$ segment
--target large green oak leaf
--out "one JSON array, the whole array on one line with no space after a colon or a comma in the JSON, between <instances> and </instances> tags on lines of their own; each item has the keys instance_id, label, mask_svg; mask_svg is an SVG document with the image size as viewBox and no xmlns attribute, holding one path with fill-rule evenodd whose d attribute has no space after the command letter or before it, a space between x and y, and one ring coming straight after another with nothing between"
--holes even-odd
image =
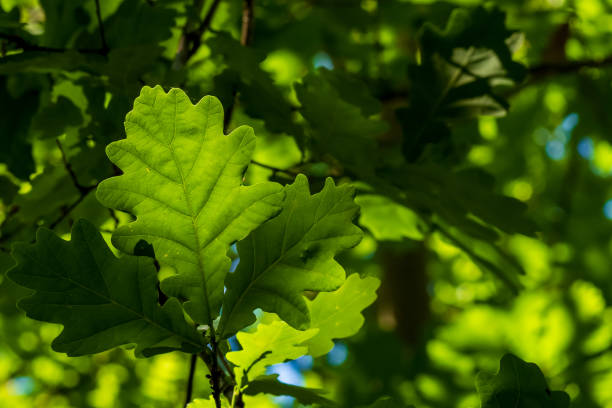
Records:
<instances>
[{"instance_id":1,"label":"large green oak leaf","mask_svg":"<svg viewBox=\"0 0 612 408\"><path fill-rule=\"evenodd\" d=\"M326 179L324 188L318 193L311 196L307 179L304 175L298 175L294 183L285 187L286 197L281 214L261 226L238 244L240 262L235 272L227 276L227 291L224 301L219 330L222 337L228 337L254 321L253 309L259 308L275 314L295 328L307 329L310 322L309 311L303 294L305 290L318 291L334 291L345 281L345 271L334 258L340 251L353 247L361 240L362 232L353 222L359 208L354 202L354 189L348 185L336 186L331 178Z\"/></svg>"},{"instance_id":2,"label":"large green oak leaf","mask_svg":"<svg viewBox=\"0 0 612 408\"><path fill-rule=\"evenodd\" d=\"M280 185L268 182L250 186L242 185L243 177L255 147L255 138L252 128L243 125L226 136L223 131L223 107L216 98L207 95L194 105L183 91L173 88L167 93L158 86L154 88L144 87L125 120L127 138L111 143L107 148L107 155L125 174L104 181L98 186L97 196L100 202L111 208L126 211L136 216L136 221L120 227L113 233L112 242L120 250L131 254L138 241L144 240L153 246L154 252L159 261L174 268L176 274L162 281L162 289L166 294L183 300L185 309L196 322L212 325L221 305L225 276L230 268L230 260L226 254L231 244L244 238L262 223L279 212L284 194Z\"/></svg>"},{"instance_id":3,"label":"large green oak leaf","mask_svg":"<svg viewBox=\"0 0 612 408\"><path fill-rule=\"evenodd\" d=\"M136 355L146 356L174 350L197 353L205 347L203 338L185 319L179 301L170 298L162 307L158 304L157 273L151 258L127 256L118 259L112 253L95 227L87 221L80 220L73 227L71 241L65 241L46 229L38 229L36 244L17 243L12 250L17 263L8 273L9 278L19 284L35 291L32 296L22 299L19 304L29 317L38 320L61 324L65 327L62 332L52 343L53 350L73 356L97 353L125 344L136 344Z\"/></svg>"}]
</instances>

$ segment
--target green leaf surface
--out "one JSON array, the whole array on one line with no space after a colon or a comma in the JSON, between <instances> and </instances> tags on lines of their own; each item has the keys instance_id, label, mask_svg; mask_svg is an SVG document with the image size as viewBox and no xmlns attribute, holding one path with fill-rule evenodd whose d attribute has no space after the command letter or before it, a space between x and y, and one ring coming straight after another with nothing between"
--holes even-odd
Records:
<instances>
[{"instance_id":1,"label":"green leaf surface","mask_svg":"<svg viewBox=\"0 0 612 408\"><path fill-rule=\"evenodd\" d=\"M13 200L19 190L19 187L13 183L13 182L10 178L0 174L0 202L6 206L10 204Z\"/></svg>"},{"instance_id":2,"label":"green leaf surface","mask_svg":"<svg viewBox=\"0 0 612 408\"><path fill-rule=\"evenodd\" d=\"M340 98L346 102L359 108L364 116L368 116L380 113L382 109L382 105L380 101L372 96L365 83L356 76L341 70L336 70L320 69L318 72L335 90Z\"/></svg>"},{"instance_id":3,"label":"green leaf surface","mask_svg":"<svg viewBox=\"0 0 612 408\"><path fill-rule=\"evenodd\" d=\"M50 47L64 47L69 43L74 41L77 36L87 30L89 23L93 17L86 8L87 3L80 0L65 0L61 1L49 0L41 0L40 3L44 11L45 19L44 31L40 40L42 45Z\"/></svg>"},{"instance_id":4,"label":"green leaf surface","mask_svg":"<svg viewBox=\"0 0 612 408\"><path fill-rule=\"evenodd\" d=\"M334 344L333 340L349 337L357 333L363 324L365 319L361 313L364 309L374 302L376 298L376 291L380 284L379 279L371 277L360 278L358 274L351 274L337 291L326 293L319 293L314 300L307 300L311 321L311 328L319 329L318 333L312 338L307 341L309 355L316 357L326 354L333 348Z\"/></svg>"},{"instance_id":5,"label":"green leaf surface","mask_svg":"<svg viewBox=\"0 0 612 408\"><path fill-rule=\"evenodd\" d=\"M62 135L68 127L74 127L79 125L84 121L80 111L70 99L64 96L59 96L57 101L53 102L39 110L32 120L32 130L39 133L41 138L55 138Z\"/></svg>"},{"instance_id":6,"label":"green leaf surface","mask_svg":"<svg viewBox=\"0 0 612 408\"><path fill-rule=\"evenodd\" d=\"M495 8L477 7L471 10L457 9L452 13L445 30L441 30L429 23L423 27L420 37L422 53L422 63L411 70L411 104L409 108L401 108L396 112L404 130L403 153L409 161L415 161L425 152L428 145L437 145L438 154L447 154L453 142L447 124L450 120L473 118L481 115L502 116L507 112L508 103L501 95L500 87L509 87L522 80L525 74L525 67L512 59L512 41L516 40L516 33L506 28L504 13Z\"/></svg>"},{"instance_id":7,"label":"green leaf surface","mask_svg":"<svg viewBox=\"0 0 612 408\"><path fill-rule=\"evenodd\" d=\"M306 405L318 404L327 407L333 407L337 405L335 402L323 396L327 391L321 389L307 388L283 383L278 380L278 375L270 375L268 376L261 376L248 384L244 392L247 395L256 395L261 393L279 396L290 396L294 398L299 402Z\"/></svg>"},{"instance_id":8,"label":"green leaf surface","mask_svg":"<svg viewBox=\"0 0 612 408\"><path fill-rule=\"evenodd\" d=\"M285 133L300 137L301 129L292 120L292 111L289 103L274 83L269 74L260 68L260 63L266 58L264 54L251 47L245 47L226 33L219 33L206 42L213 52L221 54L228 68L215 78L215 88L225 88L222 93L228 93L227 98L233 98L235 93L239 91L239 97L243 108L250 117L263 119L267 129L274 133ZM223 101L232 105L233 100Z\"/></svg>"},{"instance_id":9,"label":"green leaf surface","mask_svg":"<svg viewBox=\"0 0 612 408\"><path fill-rule=\"evenodd\" d=\"M62 324L65 330L51 343L54 350L73 356L97 353L125 344L136 344L136 354L146 356L176 350L198 353L204 346L203 338L186 322L180 305L176 299L167 301L162 308L158 302L156 270L151 259L144 257L125 257L117 259L112 253L95 227L86 221L80 220L73 227L71 241L64 241L46 229L39 229L36 244L16 244L12 252L18 264L8 272L9 279L36 292L32 296L22 299L19 304L29 317L38 320Z\"/></svg>"},{"instance_id":10,"label":"green leaf surface","mask_svg":"<svg viewBox=\"0 0 612 408\"><path fill-rule=\"evenodd\" d=\"M526 362L511 354L506 354L501 360L499 373L495 376L480 372L476 380L476 384L483 408L511 408L515 407L534 408L568 408L570 404L570 399L567 393L560 391L550 391L542 373L536 364Z\"/></svg>"},{"instance_id":11,"label":"green leaf surface","mask_svg":"<svg viewBox=\"0 0 612 408\"><path fill-rule=\"evenodd\" d=\"M237 366L234 371L239 386L246 385L250 379L255 379L265 373L267 366L298 358L308 353L308 347L302 344L318 333L318 329L309 329L304 331L296 330L273 314L266 313L254 332L239 332L236 337L243 349L239 351L233 351L226 354L226 358Z\"/></svg>"},{"instance_id":12,"label":"green leaf surface","mask_svg":"<svg viewBox=\"0 0 612 408\"><path fill-rule=\"evenodd\" d=\"M314 150L320 154L329 153L343 165L360 174L368 169L376 159L377 144L376 137L387 130L388 126L384 121L364 115L360 107L354 105L344 100L328 79L322 68L319 74L311 73L304 78L302 83L295 86L298 98L302 106L300 112L309 123L312 136L312 143Z\"/></svg>"},{"instance_id":13,"label":"green leaf surface","mask_svg":"<svg viewBox=\"0 0 612 408\"><path fill-rule=\"evenodd\" d=\"M222 337L228 337L254 321L253 310L257 308L276 314L295 328L307 328L310 321L308 308L302 295L305 290L328 291L337 289L345 279L345 271L334 258L340 251L353 247L360 241L363 232L351 222L359 209L353 201L354 189L348 185L336 186L331 178L327 179L321 192L311 196L307 178L303 175L298 175L294 183L285 187L286 197L281 214L267 222L238 244L240 263L235 272L229 275L226 283L227 289L219 329Z\"/></svg>"},{"instance_id":14,"label":"green leaf surface","mask_svg":"<svg viewBox=\"0 0 612 408\"><path fill-rule=\"evenodd\" d=\"M38 107L39 96L39 92L30 89L26 89L21 92L17 93L13 91L7 78L0 77L0 99L2 102L2 109L0 109L0 135L2 135L2 146L0 149L0 163L5 163L10 171L16 176L22 179L27 179L30 174L34 172L34 164L31 151L31 146L28 139L31 122L34 115ZM20 81L12 81L13 83Z\"/></svg>"},{"instance_id":15,"label":"green leaf surface","mask_svg":"<svg viewBox=\"0 0 612 408\"><path fill-rule=\"evenodd\" d=\"M242 185L242 176L250 161L255 145L253 130L247 126L239 127L227 136L223 134L223 108L216 98L207 95L194 106L185 93L177 88L165 93L160 86L153 88L144 86L125 122L127 138L110 144L107 148L107 153L112 162L124 171L123 175L106 180L99 185L96 196L105 206L129 212L137 217L136 221L119 228L113 233L112 241L115 246L126 253L133 253L134 246L143 239L152 244L159 261L174 268L177 274L162 281L162 289L166 294L185 300L184 307L195 321L211 325L218 313L223 295L223 283L231 262L226 253L233 242L245 238L248 233L279 212L284 194L280 185L268 182L246 187Z\"/></svg>"},{"instance_id":16,"label":"green leaf surface","mask_svg":"<svg viewBox=\"0 0 612 408\"><path fill-rule=\"evenodd\" d=\"M359 222L362 226L368 229L377 240L384 241L401 241L406 238L414 240L423 240L425 228L422 221L417 214L408 208L394 202L390 199L384 196L369 194L361 194L356 197L355 201L361 207Z\"/></svg>"}]
</instances>

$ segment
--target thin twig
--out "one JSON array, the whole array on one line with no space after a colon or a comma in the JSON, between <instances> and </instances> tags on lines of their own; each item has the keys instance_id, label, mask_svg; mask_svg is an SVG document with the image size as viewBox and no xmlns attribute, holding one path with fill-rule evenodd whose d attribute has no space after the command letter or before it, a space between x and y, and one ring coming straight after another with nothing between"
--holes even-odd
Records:
<instances>
[{"instance_id":1,"label":"thin twig","mask_svg":"<svg viewBox=\"0 0 612 408\"><path fill-rule=\"evenodd\" d=\"M253 27L255 19L254 16L254 0L244 0L243 3L242 22L241 31L241 43L243 46L247 46L251 44L253 39ZM231 121L237 100L237 89L233 89L232 92L231 104L226 110L224 120L224 131L227 132Z\"/></svg>"},{"instance_id":2,"label":"thin twig","mask_svg":"<svg viewBox=\"0 0 612 408\"><path fill-rule=\"evenodd\" d=\"M186 394L185 402L184 406L186 407L191 402L192 398L193 390L193 386L195 374L195 370L197 361L197 355L192 353L190 360L189 372L188 376Z\"/></svg>"},{"instance_id":3,"label":"thin twig","mask_svg":"<svg viewBox=\"0 0 612 408\"><path fill-rule=\"evenodd\" d=\"M57 219L50 223L48 228L52 230L64 220L85 198L88 194L81 194L74 202L64 209L63 209L62 213Z\"/></svg>"},{"instance_id":4,"label":"thin twig","mask_svg":"<svg viewBox=\"0 0 612 408\"><path fill-rule=\"evenodd\" d=\"M89 193L96 188L98 184L96 183L90 186L84 186L80 184L71 164L68 160L60 141L56 138L56 143L60 152L64 166L70 177L74 186L79 192L79 197L71 204L63 210L61 215L55 220L49 224L49 229L53 229L63 221L85 198Z\"/></svg>"},{"instance_id":5,"label":"thin twig","mask_svg":"<svg viewBox=\"0 0 612 408\"><path fill-rule=\"evenodd\" d=\"M604 68L612 65L612 56L601 59L596 59L577 61L571 61L563 63L545 63L530 68L529 73L531 77L531 81L545 78L550 76L577 72L584 68Z\"/></svg>"},{"instance_id":6,"label":"thin twig","mask_svg":"<svg viewBox=\"0 0 612 408\"><path fill-rule=\"evenodd\" d=\"M102 47L103 52L106 54L108 53L109 49L106 39L104 29L104 27L101 15L100 1L99 0L95 0L96 11L96 15L98 24L98 28L100 36Z\"/></svg>"},{"instance_id":7,"label":"thin twig","mask_svg":"<svg viewBox=\"0 0 612 408\"><path fill-rule=\"evenodd\" d=\"M179 42L174 63L174 68L177 69L183 67L188 61L198 50L202 43L202 38L206 31L209 29L216 11L221 1L222 0L214 0L201 23L194 29L192 20L188 18L182 30L182 34L179 40ZM195 0L194 6L195 12L199 17L204 4L204 0Z\"/></svg>"},{"instance_id":8,"label":"thin twig","mask_svg":"<svg viewBox=\"0 0 612 408\"><path fill-rule=\"evenodd\" d=\"M83 195L89 193L93 189L97 187L97 184L92 186L84 186L80 184L71 164L69 162L59 139L56 139L56 143L61 154L63 163L65 168L69 174L75 188Z\"/></svg>"},{"instance_id":9,"label":"thin twig","mask_svg":"<svg viewBox=\"0 0 612 408\"><path fill-rule=\"evenodd\" d=\"M254 23L255 20L254 15L254 0L244 0L243 5L242 19L241 38L241 43L243 46L247 46L251 43L253 35Z\"/></svg>"}]
</instances>

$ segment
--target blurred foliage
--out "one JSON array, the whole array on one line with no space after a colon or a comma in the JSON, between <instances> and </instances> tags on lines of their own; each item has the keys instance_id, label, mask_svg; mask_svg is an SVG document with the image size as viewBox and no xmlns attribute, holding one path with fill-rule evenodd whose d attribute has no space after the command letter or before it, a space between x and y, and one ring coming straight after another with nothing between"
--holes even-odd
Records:
<instances>
[{"instance_id":1,"label":"blurred foliage","mask_svg":"<svg viewBox=\"0 0 612 408\"><path fill-rule=\"evenodd\" d=\"M110 241L111 232L132 220L130 215L106 209L94 198L93 187L117 172L104 153L106 144L124 137L123 122L142 86L182 87L195 102L207 94L217 95L228 114L227 131L246 123L254 128L258 143L245 178L249 184L270 179L288 185L300 171L308 176L314 193L323 188L324 178L331 175L338 185L353 181L361 211L359 222L367 234L360 245L339 256L347 272L382 278L376 304L365 311L365 325L356 336L336 343L330 354L314 359L306 357L272 367L266 373L290 384L324 390L341 406L468 408L481 406L475 382L477 372L496 373L506 352L538 365L551 390L565 391L574 407L612 407L612 234L612 126L606 107L612 94L612 3L606 0L499 0L493 3L477 0L255 0L250 40L241 42L243 2L174 0L101 0L102 38L94 0L0 0L0 270L0 407L114 407L182 407L189 369L189 356L174 352L140 360L123 348L83 357L70 357L51 351L50 343L62 330L61 326L29 320L14 304L29 292L3 276L14 263L9 253L14 242L32 242L40 225L68 239L73 222L85 217ZM206 401L210 392L204 364L197 362L193 396ZM295 400L258 395L245 397L246 406L293 406ZM174 273L162 266L160 279Z\"/></svg>"}]
</instances>

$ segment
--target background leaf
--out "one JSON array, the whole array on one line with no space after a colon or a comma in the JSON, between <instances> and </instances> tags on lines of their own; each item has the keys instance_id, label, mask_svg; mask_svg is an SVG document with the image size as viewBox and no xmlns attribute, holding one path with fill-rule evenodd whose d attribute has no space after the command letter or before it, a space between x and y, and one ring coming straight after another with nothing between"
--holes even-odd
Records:
<instances>
[{"instance_id":1,"label":"background leaf","mask_svg":"<svg viewBox=\"0 0 612 408\"><path fill-rule=\"evenodd\" d=\"M515 356L507 353L501 360L498 374L493 376L482 373L477 377L476 385L480 396L483 408L500 408L516 406L533 407L567 408L570 404L569 396L563 391L550 391L543 375L539 368L534 363L527 363Z\"/></svg>"}]
</instances>

